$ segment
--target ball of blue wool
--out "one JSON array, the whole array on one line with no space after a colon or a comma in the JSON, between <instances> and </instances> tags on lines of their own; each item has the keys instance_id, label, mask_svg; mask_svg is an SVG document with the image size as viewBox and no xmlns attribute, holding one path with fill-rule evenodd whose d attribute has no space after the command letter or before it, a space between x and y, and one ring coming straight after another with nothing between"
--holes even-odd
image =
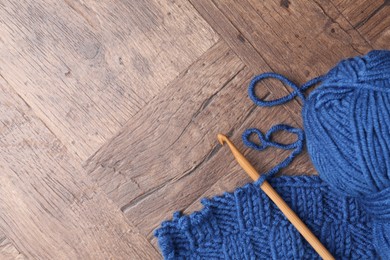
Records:
<instances>
[{"instance_id":1,"label":"ball of blue wool","mask_svg":"<svg viewBox=\"0 0 390 260\"><path fill-rule=\"evenodd\" d=\"M322 83L309 96L303 108L303 117L308 151L312 161L321 178L327 182L330 186L341 193L358 198L362 207L372 219L375 239L374 244L380 255L386 259L390 258L390 51L380 50L370 52L362 57L356 57L344 60L335 66L325 77Z\"/></svg>"}]
</instances>

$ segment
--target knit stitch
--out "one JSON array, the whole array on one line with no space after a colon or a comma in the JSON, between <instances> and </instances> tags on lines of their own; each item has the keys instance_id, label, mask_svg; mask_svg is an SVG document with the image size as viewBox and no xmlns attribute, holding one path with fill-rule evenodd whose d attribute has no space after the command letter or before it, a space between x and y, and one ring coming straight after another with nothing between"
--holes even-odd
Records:
<instances>
[{"instance_id":1,"label":"knit stitch","mask_svg":"<svg viewBox=\"0 0 390 260\"><path fill-rule=\"evenodd\" d=\"M255 184L248 184L232 193L225 193L221 196L202 200L203 209L188 216L175 213L173 220L163 222L161 226L155 233L159 241L160 248L165 259L321 259L318 255L267 196ZM290 177L286 176L268 180L271 184L289 205L306 223L311 230L337 259L374 259L378 258L372 244L372 229L369 218L360 208L355 199L342 196L335 193L317 176L310 176Z\"/></svg>"}]
</instances>

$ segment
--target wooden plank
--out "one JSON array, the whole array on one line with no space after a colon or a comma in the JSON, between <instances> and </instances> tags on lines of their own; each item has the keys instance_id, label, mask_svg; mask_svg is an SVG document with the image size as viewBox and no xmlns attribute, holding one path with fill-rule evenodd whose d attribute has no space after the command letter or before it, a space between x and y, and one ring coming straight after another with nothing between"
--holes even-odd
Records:
<instances>
[{"instance_id":1,"label":"wooden plank","mask_svg":"<svg viewBox=\"0 0 390 260\"><path fill-rule=\"evenodd\" d=\"M239 3L227 0L214 1L218 3L218 7L242 33L245 38L253 45L275 72L280 72L295 79L300 83L325 72L342 58L363 52L368 49L366 42L353 29L346 20L323 8L323 2L293 1L287 7L276 1L263 1L247 0ZM351 38L357 38L354 42Z\"/></svg>"},{"instance_id":2,"label":"wooden plank","mask_svg":"<svg viewBox=\"0 0 390 260\"><path fill-rule=\"evenodd\" d=\"M196 1L190 0L196 9L213 28L228 44L232 49L255 74L270 71L278 72L299 83L303 83L312 78L326 72L342 58L367 52L371 47L339 12L336 8L325 1L316 2L296 1L285 6L278 1L232 1L226 0L204 1ZM264 82L264 86L271 92L269 99L274 99L285 95L292 90L274 82ZM300 112L302 107L299 101L295 100L286 105L282 105L298 125L302 125Z\"/></svg>"},{"instance_id":3,"label":"wooden plank","mask_svg":"<svg viewBox=\"0 0 390 260\"><path fill-rule=\"evenodd\" d=\"M187 207L225 174L233 164L232 156L227 149L223 149L217 144L216 135L221 132L234 135L236 141L243 130L251 125L266 130L275 123L295 123L283 107L268 109L256 109L247 96L246 87L252 74L222 42L208 52L167 90L156 97L129 122L122 132L88 161L87 169L91 172L91 175L108 194L113 201L119 204L126 215L139 229L141 233L151 238L153 229L164 219L169 217L173 210ZM247 155L264 171L274 166L272 164L289 153L270 150L259 158L257 153ZM295 168L298 172L313 171L305 156L306 163L297 164ZM259 96L269 96L269 91L265 88L259 88Z\"/></svg>"},{"instance_id":4,"label":"wooden plank","mask_svg":"<svg viewBox=\"0 0 390 260\"><path fill-rule=\"evenodd\" d=\"M5 235L0 232L0 259L5 260L19 260L26 259L25 257L14 245Z\"/></svg>"},{"instance_id":5,"label":"wooden plank","mask_svg":"<svg viewBox=\"0 0 390 260\"><path fill-rule=\"evenodd\" d=\"M390 49L390 0L377 0L363 1L341 0L331 0L340 11L350 22L354 28L358 30L363 37L369 41L373 48L380 49Z\"/></svg>"},{"instance_id":6,"label":"wooden plank","mask_svg":"<svg viewBox=\"0 0 390 260\"><path fill-rule=\"evenodd\" d=\"M265 62L269 67L266 69L281 73L298 82L304 82L327 71L342 58L365 52L370 49L369 45L340 13L334 8L323 8L327 5L326 1L313 2L301 1L287 1L288 5L283 5L284 1L265 1L245 0L240 2L229 0L217 0L213 1L190 1L201 14L239 56L249 66L256 72L263 72ZM240 50L244 45L250 45L247 52ZM272 95L279 95L283 94L278 88Z\"/></svg>"},{"instance_id":7,"label":"wooden plank","mask_svg":"<svg viewBox=\"0 0 390 260\"><path fill-rule=\"evenodd\" d=\"M251 42L249 42L235 24L233 24L231 20L227 18L213 1L193 1L189 0L197 10L211 26L216 32L218 32L228 45L240 58L244 63L256 73L273 70L272 65L267 62L256 49ZM265 81L264 86L271 92L270 99L277 98L292 91L283 85L274 82L272 83ZM300 104L297 100L291 101L291 106L284 106L291 116L299 119L298 112L300 109Z\"/></svg>"},{"instance_id":8,"label":"wooden plank","mask_svg":"<svg viewBox=\"0 0 390 260\"><path fill-rule=\"evenodd\" d=\"M362 19L356 26L361 33L372 45L375 49L389 49L390 47L390 1L385 1L385 2L365 17L362 17Z\"/></svg>"},{"instance_id":9,"label":"wooden plank","mask_svg":"<svg viewBox=\"0 0 390 260\"><path fill-rule=\"evenodd\" d=\"M1 171L0 180L0 227L4 234L27 258L38 259L158 259L159 254L134 226L128 223L120 210L109 201L101 190L87 179L84 171L76 160L36 115L32 112L31 108L11 88L8 83L0 78L0 111L0 167Z\"/></svg>"},{"instance_id":10,"label":"wooden plank","mask_svg":"<svg viewBox=\"0 0 390 260\"><path fill-rule=\"evenodd\" d=\"M179 179L170 181L160 188L128 205L123 210L127 217L139 228L141 233L151 239L153 230L158 227L162 220L171 218L174 211L179 210L184 210L196 201L199 202L199 198L208 195L213 195L220 194L224 191L232 191L237 185L241 185L250 181L250 180L234 160L230 150L226 147L221 148L218 144L218 149L214 156L202 164L188 175L183 176ZM270 111L265 109L256 109L254 114L250 111L245 111L238 120L240 124L231 134L234 141L241 151L245 151L246 155L261 172L266 172L287 157L290 152L282 151L270 148L261 153L254 151L250 151L241 144L240 135L247 128L251 126L255 126L261 129L265 132L271 126L278 123L286 123L294 126L294 121L281 106ZM287 170L282 172L289 175L299 173L311 174L315 172L308 158L307 154L302 154ZM280 135L278 140L282 142L291 142L295 137L285 134ZM214 101L220 103L231 101L229 100L225 101L222 96ZM218 189L209 193L209 190L216 182ZM233 109L239 110L239 105ZM212 143L217 143L216 137ZM239 182L234 176L239 176ZM234 91L231 89L226 89L226 91ZM240 96L237 92L235 97ZM229 176L228 180L224 176Z\"/></svg>"},{"instance_id":11,"label":"wooden plank","mask_svg":"<svg viewBox=\"0 0 390 260\"><path fill-rule=\"evenodd\" d=\"M390 49L390 27L388 27L381 32L381 33L377 35L372 44L374 45L376 49ZM388 19L389 15L385 18ZM390 24L390 20L389 23L387 24Z\"/></svg>"},{"instance_id":12,"label":"wooden plank","mask_svg":"<svg viewBox=\"0 0 390 260\"><path fill-rule=\"evenodd\" d=\"M38 1L1 1L0 6L0 40L2 47L0 51L0 73L34 110L45 123L76 156L83 160L87 158L109 138L132 116L181 72L217 41L217 36L186 0L160 2L156 0L144 1L91 1L68 0L64 1Z\"/></svg>"},{"instance_id":13,"label":"wooden plank","mask_svg":"<svg viewBox=\"0 0 390 260\"><path fill-rule=\"evenodd\" d=\"M123 127L121 132L112 140L105 145L86 163L86 167L92 177L120 207L125 207L170 181L179 179L186 175L189 175L205 161L209 160L214 154L216 149L215 136L220 131L229 131L240 122L238 120L243 111L249 110L254 107L247 101L246 94L236 96L238 92L245 93L247 84L252 75L224 43L220 42L207 52L163 92L154 99ZM215 103L215 99L223 94L231 98L224 103ZM240 110L230 109L238 103ZM232 88L236 90L228 92L224 91Z\"/></svg>"},{"instance_id":14,"label":"wooden plank","mask_svg":"<svg viewBox=\"0 0 390 260\"><path fill-rule=\"evenodd\" d=\"M244 186L247 183L251 182L251 179L247 176L245 174L240 167L233 163L232 162L232 167L227 168L224 175L215 183L200 196L203 198L211 198L222 194L225 192L232 192L238 187ZM182 209L184 214L190 214L196 211L201 210L203 206L200 204L200 199L196 199L193 203Z\"/></svg>"},{"instance_id":15,"label":"wooden plank","mask_svg":"<svg viewBox=\"0 0 390 260\"><path fill-rule=\"evenodd\" d=\"M343 0L333 0L329 2L332 2L335 6L348 20L354 28L358 28L362 25L362 21L371 16L382 6L385 1L381 0L367 0L363 1Z\"/></svg>"}]
</instances>

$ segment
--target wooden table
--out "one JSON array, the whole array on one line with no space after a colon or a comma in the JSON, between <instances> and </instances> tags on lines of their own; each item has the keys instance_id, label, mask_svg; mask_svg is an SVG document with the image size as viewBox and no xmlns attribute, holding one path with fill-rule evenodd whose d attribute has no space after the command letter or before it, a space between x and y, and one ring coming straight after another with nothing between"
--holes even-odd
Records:
<instances>
[{"instance_id":1,"label":"wooden table","mask_svg":"<svg viewBox=\"0 0 390 260\"><path fill-rule=\"evenodd\" d=\"M324 73L342 58L362 54L374 48L390 49L390 1L318 0L314 1L200 0L137 1L111 0L63 0L0 1L0 171L0 259L160 259L153 231L162 220L170 218L176 209L188 213L200 208L199 198L231 190L250 181L230 156L228 149L221 149L216 138L217 133L227 133L261 173L269 169L288 153L270 149L261 153L249 151L240 144L240 135L247 127L256 127L265 131L278 122L302 127L300 102L296 100L283 106L271 108L256 108L247 97L247 85L253 75L268 71L279 72L300 83ZM268 79L259 89L258 95L270 99L282 96L291 91L277 82ZM297 158L285 174L315 173L306 153Z\"/></svg>"}]
</instances>

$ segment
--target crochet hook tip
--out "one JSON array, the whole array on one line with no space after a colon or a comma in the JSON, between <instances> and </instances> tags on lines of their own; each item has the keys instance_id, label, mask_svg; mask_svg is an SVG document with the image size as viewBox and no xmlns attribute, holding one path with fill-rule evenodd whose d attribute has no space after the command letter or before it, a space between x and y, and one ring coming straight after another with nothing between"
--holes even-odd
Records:
<instances>
[{"instance_id":1,"label":"crochet hook tip","mask_svg":"<svg viewBox=\"0 0 390 260\"><path fill-rule=\"evenodd\" d=\"M221 145L225 145L224 144L228 138L224 135L222 134L218 134L217 137L218 140Z\"/></svg>"}]
</instances>

